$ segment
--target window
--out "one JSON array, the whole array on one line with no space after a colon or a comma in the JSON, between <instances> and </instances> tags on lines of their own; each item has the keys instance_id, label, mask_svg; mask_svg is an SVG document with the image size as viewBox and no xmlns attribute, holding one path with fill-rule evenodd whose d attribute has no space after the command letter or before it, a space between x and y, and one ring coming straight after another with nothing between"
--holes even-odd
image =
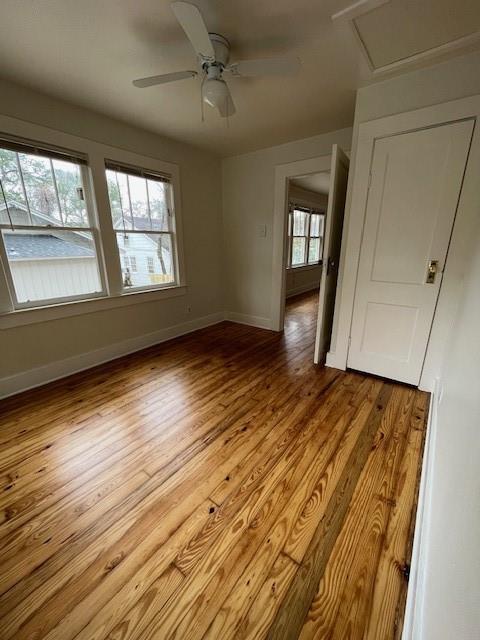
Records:
<instances>
[{"instance_id":1,"label":"window","mask_svg":"<svg viewBox=\"0 0 480 640\"><path fill-rule=\"evenodd\" d=\"M129 167L120 166L111 162L106 162L106 172L112 219L123 269L122 278L124 290L139 288L160 288L174 284L178 281L175 260L176 247L175 243L172 189L169 176L157 174ZM127 255L130 261L130 268L123 257ZM135 260L135 269L131 261Z\"/></svg>"},{"instance_id":2,"label":"window","mask_svg":"<svg viewBox=\"0 0 480 640\"><path fill-rule=\"evenodd\" d=\"M137 264L136 257L134 256L125 255L124 258L124 265L125 269L129 269L132 273L137 271Z\"/></svg>"},{"instance_id":3,"label":"window","mask_svg":"<svg viewBox=\"0 0 480 640\"><path fill-rule=\"evenodd\" d=\"M319 264L321 260L323 240L324 214L317 210L294 206L289 210L288 229L288 249L287 268L294 268L309 265Z\"/></svg>"},{"instance_id":4,"label":"window","mask_svg":"<svg viewBox=\"0 0 480 640\"><path fill-rule=\"evenodd\" d=\"M0 250L13 309L51 304L60 301L88 298L104 294L104 287L97 257L99 237L89 210L88 168L85 159L59 150L37 148L31 145L9 140L0 140Z\"/></svg>"}]
</instances>

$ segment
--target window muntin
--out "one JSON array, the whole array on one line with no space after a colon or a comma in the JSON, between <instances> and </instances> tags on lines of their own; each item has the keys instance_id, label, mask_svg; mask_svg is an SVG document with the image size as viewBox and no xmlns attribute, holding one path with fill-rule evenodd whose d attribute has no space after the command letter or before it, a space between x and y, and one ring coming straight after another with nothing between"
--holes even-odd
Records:
<instances>
[{"instance_id":1,"label":"window muntin","mask_svg":"<svg viewBox=\"0 0 480 640\"><path fill-rule=\"evenodd\" d=\"M0 253L2 257L13 308L25 308L103 295L105 289L99 266L98 232L87 210L88 170L84 159L36 148L0 141Z\"/></svg>"},{"instance_id":2,"label":"window muntin","mask_svg":"<svg viewBox=\"0 0 480 640\"><path fill-rule=\"evenodd\" d=\"M172 186L167 176L156 175L133 168L123 168L107 162L106 173L113 225L115 230L122 271L123 290L160 288L178 283L175 255L176 250L172 198ZM132 269L132 259L135 259L136 269ZM128 256L128 262L123 258Z\"/></svg>"},{"instance_id":3,"label":"window muntin","mask_svg":"<svg viewBox=\"0 0 480 640\"><path fill-rule=\"evenodd\" d=\"M319 264L321 260L323 244L324 214L319 211L302 207L292 206L289 211L288 228L288 245L287 268L294 268L303 266Z\"/></svg>"}]
</instances>

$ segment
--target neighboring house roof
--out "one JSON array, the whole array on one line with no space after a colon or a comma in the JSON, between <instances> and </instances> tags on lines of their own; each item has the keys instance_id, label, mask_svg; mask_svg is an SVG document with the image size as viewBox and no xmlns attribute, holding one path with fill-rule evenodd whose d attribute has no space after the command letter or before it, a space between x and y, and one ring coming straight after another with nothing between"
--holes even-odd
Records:
<instances>
[{"instance_id":1,"label":"neighboring house roof","mask_svg":"<svg viewBox=\"0 0 480 640\"><path fill-rule=\"evenodd\" d=\"M59 220L52 217L46 214L30 208L30 215L25 204L21 202L9 200L8 212L5 204L3 202L0 206L0 220L7 224L11 222L14 224L33 224L39 226L58 226Z\"/></svg>"},{"instance_id":2,"label":"neighboring house roof","mask_svg":"<svg viewBox=\"0 0 480 640\"><path fill-rule=\"evenodd\" d=\"M4 231L4 239L9 260L52 258L94 257L94 252L90 245L90 239L83 233L71 231L63 231L56 236L54 228L59 222L46 215L35 211L31 211L32 221L35 225L44 226L47 233L38 231L27 232L21 231L14 232ZM29 224L28 210L22 203L10 202L8 212L13 225ZM0 219L8 224L10 220L5 218L6 207L3 203L0 207Z\"/></svg>"},{"instance_id":3,"label":"neighboring house roof","mask_svg":"<svg viewBox=\"0 0 480 640\"><path fill-rule=\"evenodd\" d=\"M133 219L129 216L125 216L125 221L131 224L133 220L133 229L141 231L162 231L161 220L154 218L151 219L151 227L149 218L134 216ZM121 218L116 222L115 227L117 229L123 229L123 222ZM127 234L129 229L126 229Z\"/></svg>"},{"instance_id":4,"label":"neighboring house roof","mask_svg":"<svg viewBox=\"0 0 480 640\"><path fill-rule=\"evenodd\" d=\"M87 247L70 242L53 235L37 234L39 235L27 234L16 234L5 232L4 238L7 254L10 260L29 259L52 258L89 257L94 257L94 251Z\"/></svg>"}]
</instances>

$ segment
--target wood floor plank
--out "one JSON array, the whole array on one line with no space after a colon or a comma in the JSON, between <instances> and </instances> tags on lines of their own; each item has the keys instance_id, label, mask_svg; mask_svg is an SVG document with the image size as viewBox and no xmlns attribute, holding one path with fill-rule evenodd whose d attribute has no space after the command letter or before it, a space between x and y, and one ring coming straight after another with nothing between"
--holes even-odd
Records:
<instances>
[{"instance_id":1,"label":"wood floor plank","mask_svg":"<svg viewBox=\"0 0 480 640\"><path fill-rule=\"evenodd\" d=\"M410 427L394 494L391 500L391 512L382 547L381 555L376 572L373 594L370 600L370 610L364 638L379 640L390 636L396 640L400 640L402 629L403 612L405 607L408 574L411 558L411 544L419 482L420 461L425 437L425 419L428 408L428 395L416 396L410 420Z\"/></svg>"},{"instance_id":2,"label":"wood floor plank","mask_svg":"<svg viewBox=\"0 0 480 640\"><path fill-rule=\"evenodd\" d=\"M285 546L295 525L311 500L312 493L329 466L331 457L341 453L344 448L338 444L341 439L349 440L357 438L362 428L356 433L348 428L349 420L354 413L356 405L364 406L364 400L369 397L369 401L365 403L367 410L363 412L365 421L382 384L371 380L363 380L352 397L350 411L346 411L342 404L342 417L337 421L334 429L328 431L328 438L323 439L318 436L315 440L316 447L312 461L290 499L284 513L277 519L278 533L275 537L275 527L267 542L266 547L271 547L269 556L265 558L262 549L258 552L222 605L211 627L222 639L235 638L243 618L256 595L256 591L262 587L261 576L269 572L278 554ZM326 423L334 423L336 413L332 411L324 417ZM279 543L278 549L273 546L274 542ZM209 629L209 635L214 632Z\"/></svg>"},{"instance_id":3,"label":"wood floor plank","mask_svg":"<svg viewBox=\"0 0 480 640\"><path fill-rule=\"evenodd\" d=\"M349 503L373 442L392 392L392 386L386 383L382 389L365 425L363 432L349 458L334 493L329 502L324 515L313 536L302 561L303 569L297 573L269 630L268 637L272 640L288 639L299 635L305 619L318 587L319 582L348 510Z\"/></svg>"},{"instance_id":4,"label":"wood floor plank","mask_svg":"<svg viewBox=\"0 0 480 640\"><path fill-rule=\"evenodd\" d=\"M263 584L245 618L242 619L242 622L235 637L239 640L262 640L267 637L268 632L274 618L282 604L283 600L288 589L298 570L298 566L293 560L281 553L280 553L275 562L267 578Z\"/></svg>"},{"instance_id":5,"label":"wood floor plank","mask_svg":"<svg viewBox=\"0 0 480 640\"><path fill-rule=\"evenodd\" d=\"M309 637L363 639L400 638L405 597L405 568L410 558L428 394L361 374L317 367L312 363L317 295L309 293L288 301L284 334L224 322L0 402L0 564L0 640L193 640L286 638ZM318 615L318 603L332 575L340 576ZM344 578L344 549L349 549L353 586Z\"/></svg>"},{"instance_id":6,"label":"wood floor plank","mask_svg":"<svg viewBox=\"0 0 480 640\"><path fill-rule=\"evenodd\" d=\"M405 444L413 398L406 389L395 389L394 393L401 397L398 404L391 404L383 419L353 495L351 506L336 541L300 636L302 640L324 638L326 633L330 638L362 637L366 606L370 600L382 538L391 509L392 491Z\"/></svg>"}]
</instances>

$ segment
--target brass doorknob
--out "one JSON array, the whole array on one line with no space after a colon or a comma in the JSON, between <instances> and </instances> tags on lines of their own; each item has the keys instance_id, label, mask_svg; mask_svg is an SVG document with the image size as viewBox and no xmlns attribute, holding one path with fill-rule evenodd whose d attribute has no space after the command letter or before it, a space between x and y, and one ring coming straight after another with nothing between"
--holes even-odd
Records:
<instances>
[{"instance_id":1,"label":"brass doorknob","mask_svg":"<svg viewBox=\"0 0 480 640\"><path fill-rule=\"evenodd\" d=\"M438 260L430 260L429 264L428 265L426 281L427 284L432 284L434 283L438 267Z\"/></svg>"}]
</instances>

